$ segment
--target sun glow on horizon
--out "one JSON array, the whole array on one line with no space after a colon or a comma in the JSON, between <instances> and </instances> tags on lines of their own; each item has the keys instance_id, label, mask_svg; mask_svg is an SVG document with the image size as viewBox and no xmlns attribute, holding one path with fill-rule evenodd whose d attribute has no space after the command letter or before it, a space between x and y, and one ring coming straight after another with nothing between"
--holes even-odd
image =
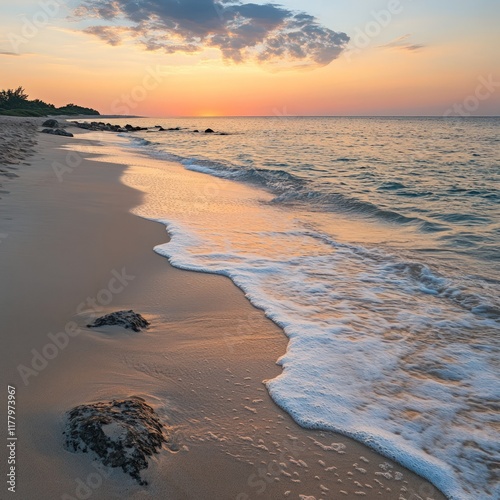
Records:
<instances>
[{"instance_id":1,"label":"sun glow on horizon","mask_svg":"<svg viewBox=\"0 0 500 500\"><path fill-rule=\"evenodd\" d=\"M195 114L196 117L205 118L212 118L217 117L224 116L224 114L219 112L213 111L202 111Z\"/></svg>"},{"instance_id":2,"label":"sun glow on horizon","mask_svg":"<svg viewBox=\"0 0 500 500\"><path fill-rule=\"evenodd\" d=\"M289 9L309 9L326 28L346 32L351 38L349 48L328 64L305 68L291 66L276 72L270 64L261 64L253 59L223 61L219 48L210 45L199 47L200 51L167 53L161 50L145 50L125 37L118 43L105 32L97 31L101 39L84 31L90 20L84 19L69 25L66 18L59 18L17 47L0 35L1 88L25 87L29 96L61 106L71 102L97 109L104 115L181 116L213 118L223 116L270 116L443 115L452 105L462 103L476 91L481 76L498 81L496 47L500 41L495 21L500 13L500 2L485 0L481 12L471 5L463 11L437 7L428 0L410 4L385 27L365 41L361 32L374 23L372 7L378 12L387 8L386 0L373 0L370 9L353 8L349 2L325 3L321 0L278 0ZM33 14L37 12L37 0L23 0L22 6L9 6L0 22L4 32L23 33L23 23L20 16L30 3ZM500 93L495 86L492 92L471 113L477 115L500 115ZM432 29L421 21L432 15L434 25L443 29ZM257 0L246 9L254 10L267 0ZM466 38L462 37L465 29L470 35Z\"/></svg>"}]
</instances>

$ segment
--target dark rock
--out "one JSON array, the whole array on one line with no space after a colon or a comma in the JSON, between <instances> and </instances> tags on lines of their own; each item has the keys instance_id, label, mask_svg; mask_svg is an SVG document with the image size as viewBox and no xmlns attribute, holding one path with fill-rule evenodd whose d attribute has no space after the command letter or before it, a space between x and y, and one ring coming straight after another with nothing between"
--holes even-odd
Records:
<instances>
[{"instance_id":1,"label":"dark rock","mask_svg":"<svg viewBox=\"0 0 500 500\"><path fill-rule=\"evenodd\" d=\"M213 130L209 128L205 130L205 133L215 133L214 130Z\"/></svg>"},{"instance_id":2,"label":"dark rock","mask_svg":"<svg viewBox=\"0 0 500 500\"><path fill-rule=\"evenodd\" d=\"M43 133L68 137L74 137L74 135L73 134L62 129L43 129L42 132Z\"/></svg>"},{"instance_id":3,"label":"dark rock","mask_svg":"<svg viewBox=\"0 0 500 500\"><path fill-rule=\"evenodd\" d=\"M199 130L194 130L193 133L199 133Z\"/></svg>"},{"instance_id":4,"label":"dark rock","mask_svg":"<svg viewBox=\"0 0 500 500\"><path fill-rule=\"evenodd\" d=\"M55 128L59 128L60 125L59 124L57 120L53 119L49 119L44 122L42 126L44 127Z\"/></svg>"},{"instance_id":5,"label":"dark rock","mask_svg":"<svg viewBox=\"0 0 500 500\"><path fill-rule=\"evenodd\" d=\"M91 125L87 123L83 122L74 122L74 125L80 128L88 130L91 129Z\"/></svg>"},{"instance_id":6,"label":"dark rock","mask_svg":"<svg viewBox=\"0 0 500 500\"><path fill-rule=\"evenodd\" d=\"M75 136L71 133L66 131L67 130L60 129L56 129L54 132L55 135L58 135L68 137L73 137Z\"/></svg>"},{"instance_id":7,"label":"dark rock","mask_svg":"<svg viewBox=\"0 0 500 500\"><path fill-rule=\"evenodd\" d=\"M96 319L92 324L87 325L88 328L94 328L103 326L114 325L122 326L126 329L132 329L133 331L138 332L151 324L139 314L135 313L132 309L128 311L119 311L111 313Z\"/></svg>"},{"instance_id":8,"label":"dark rock","mask_svg":"<svg viewBox=\"0 0 500 500\"><path fill-rule=\"evenodd\" d=\"M132 397L126 400L114 400L107 402L99 402L75 407L66 414L67 422L65 433L65 448L72 452L94 452L105 466L120 468L134 479L141 485L148 484L140 477L140 472L148 467L148 458L159 451L166 440L163 433L163 426L154 410L141 397Z\"/></svg>"}]
</instances>

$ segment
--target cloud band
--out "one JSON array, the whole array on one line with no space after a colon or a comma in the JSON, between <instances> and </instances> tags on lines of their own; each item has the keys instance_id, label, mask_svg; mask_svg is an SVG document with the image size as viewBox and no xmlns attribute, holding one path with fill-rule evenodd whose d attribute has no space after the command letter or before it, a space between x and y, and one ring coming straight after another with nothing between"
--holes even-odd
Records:
<instances>
[{"instance_id":1,"label":"cloud band","mask_svg":"<svg viewBox=\"0 0 500 500\"><path fill-rule=\"evenodd\" d=\"M75 13L81 18L94 18L106 23L88 27L84 31L97 37L112 45L118 45L126 38L132 38L149 50L162 50L168 53L184 52L194 53L206 48L216 48L220 50L224 59L238 63L253 60L263 63L276 62L299 63L303 65L327 65L341 54L350 38L344 33L334 31L321 25L316 18L305 13L291 11L279 5L247 3L235 0L83 0Z\"/></svg>"}]
</instances>

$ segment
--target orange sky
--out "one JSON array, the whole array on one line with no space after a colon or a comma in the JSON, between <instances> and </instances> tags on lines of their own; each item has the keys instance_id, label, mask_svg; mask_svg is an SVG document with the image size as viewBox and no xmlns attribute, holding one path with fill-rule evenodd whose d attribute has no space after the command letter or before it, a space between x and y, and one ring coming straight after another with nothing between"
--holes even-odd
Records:
<instances>
[{"instance_id":1,"label":"orange sky","mask_svg":"<svg viewBox=\"0 0 500 500\"><path fill-rule=\"evenodd\" d=\"M19 47L19 55L0 55L2 88L24 86L31 97L62 105L72 102L93 107L106 114L129 114L149 116L250 115L389 115L406 114L441 115L452 106L474 95L484 79L500 82L498 59L493 41L499 38L486 19L482 31L476 26L476 35L457 39L455 32L446 36L429 32L428 26L419 19L411 19L411 12L402 13L365 48L349 51L325 66L304 70L286 68L276 72L273 66L257 64L251 61L238 64L222 60L219 49L209 48L191 56L183 53L167 54L161 51L146 51L128 38L122 45L112 46L82 31L64 17L68 12L62 12ZM344 25L334 25L329 28L348 33L352 39L373 17L373 11L360 12L358 24L352 12ZM480 100L471 114L498 114L500 110L500 88L493 86L488 97ZM330 7L325 7L325 20L336 11L342 11L342 1L332 2ZM14 33L22 33L23 23L17 11L12 18L17 22L10 25ZM8 37L0 42L0 52L9 52ZM31 2L24 0L17 9L28 8ZM382 9L386 2L368 1ZM419 44L418 49L409 50L409 43Z\"/></svg>"}]
</instances>

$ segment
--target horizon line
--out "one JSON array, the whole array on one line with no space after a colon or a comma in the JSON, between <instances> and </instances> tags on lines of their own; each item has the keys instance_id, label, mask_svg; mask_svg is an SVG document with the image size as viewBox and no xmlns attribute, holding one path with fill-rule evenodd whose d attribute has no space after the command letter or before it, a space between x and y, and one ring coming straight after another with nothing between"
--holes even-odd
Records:
<instances>
[{"instance_id":1,"label":"horizon line","mask_svg":"<svg viewBox=\"0 0 500 500\"><path fill-rule=\"evenodd\" d=\"M274 118L278 119L299 118L437 118L450 120L457 119L497 118L500 118L500 114L496 115L453 116L435 115L215 115L211 116L191 115L171 115L159 116L137 115L100 114L102 115L79 115L82 116L92 116L104 118L138 118L142 119L147 118L166 118L170 119L185 118L206 118L210 119L215 118Z\"/></svg>"}]
</instances>

